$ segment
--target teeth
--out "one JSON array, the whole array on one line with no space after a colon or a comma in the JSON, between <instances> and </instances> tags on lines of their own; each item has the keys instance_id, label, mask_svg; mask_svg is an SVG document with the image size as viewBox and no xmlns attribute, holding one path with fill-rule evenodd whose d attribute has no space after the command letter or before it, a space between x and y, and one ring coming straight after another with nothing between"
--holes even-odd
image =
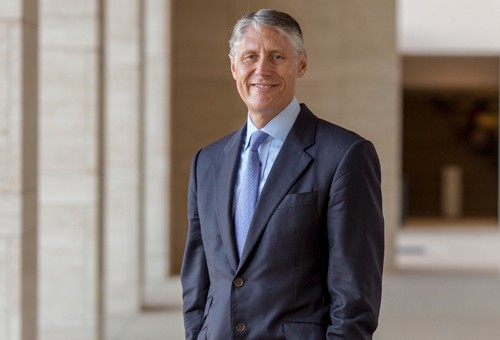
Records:
<instances>
[{"instance_id":1,"label":"teeth","mask_svg":"<svg viewBox=\"0 0 500 340\"><path fill-rule=\"evenodd\" d=\"M260 84L255 84L253 85L259 88L270 88L274 85Z\"/></svg>"}]
</instances>

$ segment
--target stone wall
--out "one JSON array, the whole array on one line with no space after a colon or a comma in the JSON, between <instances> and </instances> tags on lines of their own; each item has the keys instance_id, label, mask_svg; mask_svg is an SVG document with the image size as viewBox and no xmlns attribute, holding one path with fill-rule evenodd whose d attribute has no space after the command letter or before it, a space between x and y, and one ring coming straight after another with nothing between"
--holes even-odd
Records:
<instances>
[{"instance_id":1,"label":"stone wall","mask_svg":"<svg viewBox=\"0 0 500 340\"><path fill-rule=\"evenodd\" d=\"M395 43L395 4L393 0L387 0L369 3L363 1L315 0L311 2L270 1L222 1L217 4L207 3L175 2L172 15L174 22L172 53L173 90L172 103L172 200L171 231L173 241L170 260L173 272L178 272L181 265L186 229L186 194L190 164L196 150L216 139L240 127L245 122L246 110L237 93L229 68L227 41L234 22L246 12L262 8L273 8L287 12L296 17L303 29L309 64L307 74L298 81L298 100L305 103L319 116L355 131L373 141L382 163L384 210L386 222L386 245L387 269L392 266L394 232L399 224L400 206L400 145L401 125L399 111L399 64Z\"/></svg>"}]
</instances>

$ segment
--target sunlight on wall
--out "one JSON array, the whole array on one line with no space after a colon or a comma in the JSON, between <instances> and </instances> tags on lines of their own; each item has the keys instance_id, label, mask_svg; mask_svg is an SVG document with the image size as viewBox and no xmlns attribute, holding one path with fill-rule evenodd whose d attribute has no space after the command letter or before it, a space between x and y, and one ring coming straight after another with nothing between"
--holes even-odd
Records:
<instances>
[{"instance_id":1,"label":"sunlight on wall","mask_svg":"<svg viewBox=\"0 0 500 340\"><path fill-rule=\"evenodd\" d=\"M479 0L475 1L465 0L397 0L398 14L398 50L404 54L430 54L435 55L439 54L454 55L498 55L500 51L500 0Z\"/></svg>"}]
</instances>

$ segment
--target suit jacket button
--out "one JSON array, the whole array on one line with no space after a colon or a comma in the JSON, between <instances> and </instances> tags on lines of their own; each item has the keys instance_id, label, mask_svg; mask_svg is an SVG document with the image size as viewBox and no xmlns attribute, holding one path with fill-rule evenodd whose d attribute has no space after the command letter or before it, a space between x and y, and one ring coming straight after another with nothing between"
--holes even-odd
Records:
<instances>
[{"instance_id":1,"label":"suit jacket button","mask_svg":"<svg viewBox=\"0 0 500 340\"><path fill-rule=\"evenodd\" d=\"M239 277L238 277L234 279L233 283L235 287L239 288L243 286L245 282L244 282L243 278Z\"/></svg>"},{"instance_id":2,"label":"suit jacket button","mask_svg":"<svg viewBox=\"0 0 500 340\"><path fill-rule=\"evenodd\" d=\"M242 333L240 332L244 332L246 328L246 325L242 322L238 322L235 326L236 331Z\"/></svg>"}]
</instances>

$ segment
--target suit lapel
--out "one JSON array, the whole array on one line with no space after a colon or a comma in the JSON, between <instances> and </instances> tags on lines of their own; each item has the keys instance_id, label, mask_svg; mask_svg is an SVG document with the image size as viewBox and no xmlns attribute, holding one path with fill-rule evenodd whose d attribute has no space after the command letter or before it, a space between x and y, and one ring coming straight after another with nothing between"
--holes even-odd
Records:
<instances>
[{"instance_id":1,"label":"suit lapel","mask_svg":"<svg viewBox=\"0 0 500 340\"><path fill-rule=\"evenodd\" d=\"M219 228L223 243L225 247L231 264L235 271L238 265L238 258L236 245L234 235L234 226L232 216L232 211L235 181L238 167L241 148L241 138L247 127L244 127L235 133L229 141L224 149L224 156L220 162L214 165L215 186L216 196L217 215L219 224Z\"/></svg>"},{"instance_id":2,"label":"suit lapel","mask_svg":"<svg viewBox=\"0 0 500 340\"><path fill-rule=\"evenodd\" d=\"M303 105L301 112L288 135L277 157L258 200L257 204L238 268L241 268L259 239L268 222L278 205L298 178L308 166L312 159L304 150L314 143L317 118Z\"/></svg>"}]
</instances>

